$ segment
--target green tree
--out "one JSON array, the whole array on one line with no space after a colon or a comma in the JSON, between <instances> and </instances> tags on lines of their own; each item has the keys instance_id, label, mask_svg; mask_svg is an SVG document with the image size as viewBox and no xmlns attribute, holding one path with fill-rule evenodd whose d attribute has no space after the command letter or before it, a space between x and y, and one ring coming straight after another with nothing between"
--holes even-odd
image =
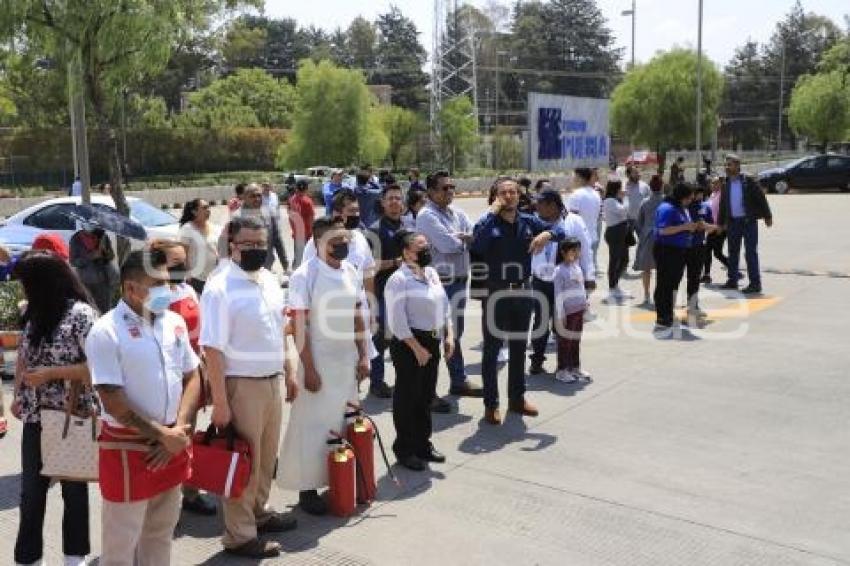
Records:
<instances>
[{"instance_id":1,"label":"green tree","mask_svg":"<svg viewBox=\"0 0 850 566\"><path fill-rule=\"evenodd\" d=\"M619 63L622 56L622 49L616 47L614 36L595 0L552 0L545 2L535 1L515 3L511 52L516 58L515 67L523 69L535 69L536 73L505 73L506 86L509 98L525 100L528 92L534 91L592 97L607 97L620 75ZM580 76L571 76L563 72L573 72Z\"/></svg>"},{"instance_id":2,"label":"green tree","mask_svg":"<svg viewBox=\"0 0 850 566\"><path fill-rule=\"evenodd\" d=\"M845 74L839 71L834 72L802 76L793 90L789 111L789 124L793 131L799 135L808 137L819 144L822 152L826 152L830 142L843 140L850 131L850 83Z\"/></svg>"},{"instance_id":3,"label":"green tree","mask_svg":"<svg viewBox=\"0 0 850 566\"><path fill-rule=\"evenodd\" d=\"M440 132L440 143L443 149L450 157L450 164L452 171L456 171L465 156L472 150L479 140L476 120L473 113L473 104L470 98L466 96L458 96L444 103L442 110L438 117Z\"/></svg>"},{"instance_id":4,"label":"green tree","mask_svg":"<svg viewBox=\"0 0 850 566\"><path fill-rule=\"evenodd\" d=\"M523 168L523 157L524 149L522 141L510 127L501 126L495 129L493 137L493 165L495 169L502 171Z\"/></svg>"},{"instance_id":5,"label":"green tree","mask_svg":"<svg viewBox=\"0 0 850 566\"><path fill-rule=\"evenodd\" d=\"M236 126L250 127L287 128L291 126L295 99L295 89L285 81L276 79L262 69L239 69L236 73L218 80L189 96L189 109L180 117L182 125L205 128Z\"/></svg>"},{"instance_id":6,"label":"green tree","mask_svg":"<svg viewBox=\"0 0 850 566\"><path fill-rule=\"evenodd\" d=\"M364 70L367 80L371 73L377 65L377 31L374 25L362 17L357 17L351 23L346 33L347 37L347 48L350 54L350 60L346 62L348 66L358 69Z\"/></svg>"},{"instance_id":7,"label":"green tree","mask_svg":"<svg viewBox=\"0 0 850 566\"><path fill-rule=\"evenodd\" d=\"M725 68L726 83L721 108L725 131L731 134L733 147L739 144L749 148L759 147L774 133L769 128L777 113L778 101L777 84L764 79L769 73L756 42L749 41L738 49L733 58ZM776 99L776 105L765 103Z\"/></svg>"},{"instance_id":8,"label":"green tree","mask_svg":"<svg viewBox=\"0 0 850 566\"><path fill-rule=\"evenodd\" d=\"M780 97L783 102L782 113L786 112L790 103L790 93L798 78L815 69L823 54L840 40L842 33L836 24L828 18L805 11L798 0L782 21L777 22L773 34L767 43L760 46L750 40L740 48L726 68L728 79L721 116L730 117L727 128L734 135L734 141L752 147L761 145L771 138L775 139L778 129ZM793 146L793 140L791 135L782 137ZM780 77L785 77L781 85Z\"/></svg>"},{"instance_id":9,"label":"green tree","mask_svg":"<svg viewBox=\"0 0 850 566\"><path fill-rule=\"evenodd\" d=\"M114 200L119 211L126 215L129 211L123 192L123 174L118 139L111 122L113 105L122 89L144 77L157 74L167 65L173 46L193 30L207 25L226 10L248 2L238 0L126 0L89 0L85 2L62 2L55 0L4 0L0 16L0 41L18 41L39 50L56 62L58 68L63 68L71 61L79 61L84 91L93 112L93 118L104 146L110 148L109 170ZM258 6L258 0L251 0L251 4Z\"/></svg>"},{"instance_id":10,"label":"green tree","mask_svg":"<svg viewBox=\"0 0 850 566\"><path fill-rule=\"evenodd\" d=\"M392 104L416 111L423 108L426 100L426 92L425 88L428 83L428 77L422 70L427 60L427 53L419 41L419 33L413 21L403 15L397 7L392 6L388 13L380 15L376 23L379 34L375 53L378 70L370 82L374 84L383 84L392 86Z\"/></svg>"},{"instance_id":11,"label":"green tree","mask_svg":"<svg viewBox=\"0 0 850 566\"><path fill-rule=\"evenodd\" d=\"M665 163L664 155L670 148L681 145L693 145L695 140L696 78L697 54L691 50L675 49L658 55L646 65L639 65L629 71L614 91L611 98L611 119L614 131L636 143L647 144L658 152L659 160L658 172L663 174ZM712 62L703 59L703 107L702 140L707 141L715 123L723 87L723 78Z\"/></svg>"},{"instance_id":12,"label":"green tree","mask_svg":"<svg viewBox=\"0 0 850 566\"><path fill-rule=\"evenodd\" d=\"M296 100L291 138L282 152L282 164L289 168L297 168L324 163L341 166L354 164L366 154L367 142L380 137L375 133L376 121L370 119L373 101L361 72L341 68L328 61L314 62L308 59L302 62L297 75L296 90Z\"/></svg>"},{"instance_id":13,"label":"green tree","mask_svg":"<svg viewBox=\"0 0 850 566\"><path fill-rule=\"evenodd\" d=\"M834 46L824 53L818 65L818 72L827 72L839 71L850 75L850 33L843 40L835 44Z\"/></svg>"},{"instance_id":14,"label":"green tree","mask_svg":"<svg viewBox=\"0 0 850 566\"><path fill-rule=\"evenodd\" d=\"M424 128L422 121L417 114L407 109L396 106L381 106L374 111L379 115L381 122L381 127L387 138L388 148L386 155L389 159L393 170L397 169L400 157L405 150L410 149L417 136Z\"/></svg>"},{"instance_id":15,"label":"green tree","mask_svg":"<svg viewBox=\"0 0 850 566\"><path fill-rule=\"evenodd\" d=\"M128 114L128 122L131 127L143 129L161 129L170 128L172 125L168 112L166 101L161 97L156 96L146 97L137 94L130 97L127 110Z\"/></svg>"},{"instance_id":16,"label":"green tree","mask_svg":"<svg viewBox=\"0 0 850 566\"><path fill-rule=\"evenodd\" d=\"M0 82L0 127L12 126L17 115L17 110L13 101L9 95L8 91L3 82Z\"/></svg>"},{"instance_id":17,"label":"green tree","mask_svg":"<svg viewBox=\"0 0 850 566\"><path fill-rule=\"evenodd\" d=\"M0 75L5 86L7 96L17 109L13 125L31 128L48 128L68 124L67 82L65 70L57 68L55 64L30 47L20 46L13 52L0 53Z\"/></svg>"}]
</instances>

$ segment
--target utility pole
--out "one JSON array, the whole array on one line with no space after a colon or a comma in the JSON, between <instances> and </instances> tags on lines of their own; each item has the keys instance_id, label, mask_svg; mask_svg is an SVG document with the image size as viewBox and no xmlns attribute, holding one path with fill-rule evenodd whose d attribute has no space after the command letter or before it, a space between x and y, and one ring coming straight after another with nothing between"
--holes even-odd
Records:
<instances>
[{"instance_id":1,"label":"utility pole","mask_svg":"<svg viewBox=\"0 0 850 566\"><path fill-rule=\"evenodd\" d=\"M702 154L701 124L702 118L702 43L703 21L703 0L699 0L698 37L697 78L697 91L696 96L697 100L696 107L696 144L697 172L699 170Z\"/></svg>"},{"instance_id":2,"label":"utility pole","mask_svg":"<svg viewBox=\"0 0 850 566\"><path fill-rule=\"evenodd\" d=\"M784 103L784 86L785 78L786 56L786 41L784 37L782 41L781 58L779 92L778 128L777 135L777 152L781 152L782 146L782 127Z\"/></svg>"},{"instance_id":3,"label":"utility pole","mask_svg":"<svg viewBox=\"0 0 850 566\"><path fill-rule=\"evenodd\" d=\"M622 11L621 16L631 16L631 24L632 28L631 33L631 68L633 69L635 66L635 48L636 26L636 0L632 0L632 5L631 10L626 10Z\"/></svg>"},{"instance_id":4,"label":"utility pole","mask_svg":"<svg viewBox=\"0 0 850 566\"><path fill-rule=\"evenodd\" d=\"M495 101L495 114L494 129L498 128L500 115L500 92L501 88L500 77L500 73L501 61L504 56L508 55L508 51L496 51L496 78Z\"/></svg>"}]
</instances>

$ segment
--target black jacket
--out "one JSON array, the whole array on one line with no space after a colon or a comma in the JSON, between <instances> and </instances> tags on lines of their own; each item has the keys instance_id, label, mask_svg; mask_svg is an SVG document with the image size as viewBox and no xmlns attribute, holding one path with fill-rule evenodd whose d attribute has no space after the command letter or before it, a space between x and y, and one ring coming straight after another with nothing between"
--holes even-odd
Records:
<instances>
[{"instance_id":1,"label":"black jacket","mask_svg":"<svg viewBox=\"0 0 850 566\"><path fill-rule=\"evenodd\" d=\"M750 219L765 219L772 218L772 214L765 193L753 177L746 176L742 176L743 202L746 216ZM718 224L726 227L731 219L730 181L727 177L725 184L721 190Z\"/></svg>"}]
</instances>

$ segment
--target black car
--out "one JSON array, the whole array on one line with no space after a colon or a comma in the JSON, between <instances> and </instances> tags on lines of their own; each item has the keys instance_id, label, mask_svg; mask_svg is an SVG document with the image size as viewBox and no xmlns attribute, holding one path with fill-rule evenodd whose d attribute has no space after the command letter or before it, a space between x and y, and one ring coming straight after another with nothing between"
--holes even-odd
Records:
<instances>
[{"instance_id":1,"label":"black car","mask_svg":"<svg viewBox=\"0 0 850 566\"><path fill-rule=\"evenodd\" d=\"M806 156L779 167L766 170L758 175L759 183L769 192L783 194L792 189L798 190L813 189L833 189L837 188L845 192L850 191L850 156L827 154L826 155Z\"/></svg>"}]
</instances>

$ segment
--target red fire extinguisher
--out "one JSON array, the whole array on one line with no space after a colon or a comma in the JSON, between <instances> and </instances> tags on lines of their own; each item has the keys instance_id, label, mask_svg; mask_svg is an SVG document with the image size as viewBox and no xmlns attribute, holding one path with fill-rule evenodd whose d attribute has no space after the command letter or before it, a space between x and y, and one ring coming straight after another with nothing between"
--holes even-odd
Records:
<instances>
[{"instance_id":1,"label":"red fire extinguisher","mask_svg":"<svg viewBox=\"0 0 850 566\"><path fill-rule=\"evenodd\" d=\"M339 517L348 517L354 513L356 506L356 458L351 446L339 433L331 431L332 438L327 441L329 446L334 446L329 452L327 458L329 485L328 500L331 513Z\"/></svg>"},{"instance_id":2,"label":"red fire extinguisher","mask_svg":"<svg viewBox=\"0 0 850 566\"><path fill-rule=\"evenodd\" d=\"M350 421L346 430L346 439L352 448L356 457L357 490L356 497L359 504L374 502L377 490L374 457L374 439L377 438L381 452L391 478L398 483L390 466L378 428L372 419L357 405L348 404L353 410L345 415Z\"/></svg>"}]
</instances>

